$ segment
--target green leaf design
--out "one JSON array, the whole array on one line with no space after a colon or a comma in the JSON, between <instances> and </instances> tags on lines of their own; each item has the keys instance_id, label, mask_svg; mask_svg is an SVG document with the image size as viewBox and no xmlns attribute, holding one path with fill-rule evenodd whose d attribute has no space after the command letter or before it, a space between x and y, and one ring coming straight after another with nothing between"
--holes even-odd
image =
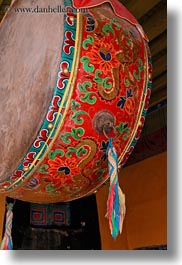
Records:
<instances>
[{"instance_id":1,"label":"green leaf design","mask_svg":"<svg viewBox=\"0 0 182 265\"><path fill-rule=\"evenodd\" d=\"M125 86L128 87L130 86L130 81L127 79L125 79L124 82Z\"/></svg>"},{"instance_id":2,"label":"green leaf design","mask_svg":"<svg viewBox=\"0 0 182 265\"><path fill-rule=\"evenodd\" d=\"M79 108L81 106L80 103L79 103L74 100L72 100L71 104L73 112L74 111L76 111L77 106Z\"/></svg>"},{"instance_id":3,"label":"green leaf design","mask_svg":"<svg viewBox=\"0 0 182 265\"><path fill-rule=\"evenodd\" d=\"M79 158L83 155L81 154L86 155L88 151L83 147L82 147L80 148L79 148L77 152L77 155Z\"/></svg>"},{"instance_id":4,"label":"green leaf design","mask_svg":"<svg viewBox=\"0 0 182 265\"><path fill-rule=\"evenodd\" d=\"M38 171L41 173L46 174L48 173L47 168L48 170L48 165L44 165L46 164L42 165Z\"/></svg>"},{"instance_id":5,"label":"green leaf design","mask_svg":"<svg viewBox=\"0 0 182 265\"><path fill-rule=\"evenodd\" d=\"M108 77L107 77L103 79L102 82L103 88L106 89L104 88L110 89L112 87L112 83L111 82L107 83L110 78Z\"/></svg>"},{"instance_id":6,"label":"green leaf design","mask_svg":"<svg viewBox=\"0 0 182 265\"><path fill-rule=\"evenodd\" d=\"M72 128L72 137L77 140L79 140L81 136L82 137L84 134L84 129L80 127L81 128Z\"/></svg>"},{"instance_id":7,"label":"green leaf design","mask_svg":"<svg viewBox=\"0 0 182 265\"><path fill-rule=\"evenodd\" d=\"M95 78L93 80L97 83L102 83L102 78L98 76L100 75L98 74L102 74L102 71L97 69L95 73Z\"/></svg>"},{"instance_id":8,"label":"green leaf design","mask_svg":"<svg viewBox=\"0 0 182 265\"><path fill-rule=\"evenodd\" d=\"M56 149L55 151L51 151L49 154L49 159L54 160L59 153L60 157L63 157L64 155L64 151L60 149Z\"/></svg>"},{"instance_id":9,"label":"green leaf design","mask_svg":"<svg viewBox=\"0 0 182 265\"><path fill-rule=\"evenodd\" d=\"M78 149L77 149L73 147L69 147L67 153L66 152L66 157L70 157L71 155L71 153L75 153L78 158L79 158L83 155L87 154L87 150L83 147L81 147Z\"/></svg>"},{"instance_id":10,"label":"green leaf design","mask_svg":"<svg viewBox=\"0 0 182 265\"><path fill-rule=\"evenodd\" d=\"M71 132L66 132L65 134L61 134L60 136L62 140L65 144L68 144L72 141L68 138L71 137L76 140L80 140L80 139L84 134L85 132L83 128L79 127L80 128L72 128Z\"/></svg>"},{"instance_id":11,"label":"green leaf design","mask_svg":"<svg viewBox=\"0 0 182 265\"><path fill-rule=\"evenodd\" d=\"M116 27L117 30L120 30L121 28L121 27L115 19L113 19L112 22Z\"/></svg>"},{"instance_id":12,"label":"green leaf design","mask_svg":"<svg viewBox=\"0 0 182 265\"><path fill-rule=\"evenodd\" d=\"M98 75L103 73L102 72L101 70L96 70L95 74L95 78L93 80L97 83L102 83L103 90L104 89L108 88L106 89L108 89L112 87L112 83L111 82L107 83L110 78L109 77L103 78Z\"/></svg>"},{"instance_id":13,"label":"green leaf design","mask_svg":"<svg viewBox=\"0 0 182 265\"><path fill-rule=\"evenodd\" d=\"M139 62L138 73L138 75L135 69L133 73L134 75L134 76L137 80L138 81L142 80L141 79L141 73L144 69L143 62L140 58L138 61Z\"/></svg>"},{"instance_id":14,"label":"green leaf design","mask_svg":"<svg viewBox=\"0 0 182 265\"><path fill-rule=\"evenodd\" d=\"M84 120L84 119L78 116L83 115L87 115L89 114L84 111L80 111L82 110L75 112L74 115L70 116L72 117L70 118L74 120L76 124L80 125L83 124Z\"/></svg>"},{"instance_id":15,"label":"green leaf design","mask_svg":"<svg viewBox=\"0 0 182 265\"><path fill-rule=\"evenodd\" d=\"M128 40L127 41L127 45L130 46L132 45L132 40L130 39Z\"/></svg>"},{"instance_id":16,"label":"green leaf design","mask_svg":"<svg viewBox=\"0 0 182 265\"><path fill-rule=\"evenodd\" d=\"M88 113L84 111L76 109L78 108L82 107L81 106L79 103L73 100L72 99L72 104L71 106L72 110L74 113L74 114L70 116L73 121L77 124L79 125L83 124L84 120L84 119L78 116L82 115L87 115L88 117Z\"/></svg>"},{"instance_id":17,"label":"green leaf design","mask_svg":"<svg viewBox=\"0 0 182 265\"><path fill-rule=\"evenodd\" d=\"M68 152L67 150L66 157L68 157L68 159L71 155L71 153L75 153L76 154L77 153L77 149L73 147L68 147Z\"/></svg>"},{"instance_id":18,"label":"green leaf design","mask_svg":"<svg viewBox=\"0 0 182 265\"><path fill-rule=\"evenodd\" d=\"M115 33L112 27L112 21L111 24L106 23L103 28L103 32L106 33L104 34L108 36L110 31L115 37Z\"/></svg>"},{"instance_id":19,"label":"green leaf design","mask_svg":"<svg viewBox=\"0 0 182 265\"><path fill-rule=\"evenodd\" d=\"M81 83L78 84L78 88L80 91L80 92L84 94L84 95L80 97L80 100L83 102L87 102L89 104L95 104L97 100L98 99L94 96L93 95L93 94L97 94L96 93L92 91L88 91L86 87L87 87L91 88L92 86L91 82L85 81L85 82L81 84Z\"/></svg>"},{"instance_id":20,"label":"green leaf design","mask_svg":"<svg viewBox=\"0 0 182 265\"><path fill-rule=\"evenodd\" d=\"M128 124L126 123L120 123L120 125L118 126L116 126L116 131L119 131L120 133L121 136L122 134L122 139L125 140L129 137L129 134L131 130L132 129L128 128Z\"/></svg>"},{"instance_id":21,"label":"green leaf design","mask_svg":"<svg viewBox=\"0 0 182 265\"><path fill-rule=\"evenodd\" d=\"M46 191L50 193L49 194L52 196L55 196L55 192L58 194L60 194L60 192L56 190L58 189L56 188L51 184L48 184L46 188Z\"/></svg>"},{"instance_id":22,"label":"green leaf design","mask_svg":"<svg viewBox=\"0 0 182 265\"><path fill-rule=\"evenodd\" d=\"M79 60L83 63L83 67L86 72L90 73L94 71L94 67L91 63L90 65L90 58L86 56L84 56Z\"/></svg>"},{"instance_id":23,"label":"green leaf design","mask_svg":"<svg viewBox=\"0 0 182 265\"><path fill-rule=\"evenodd\" d=\"M60 136L62 140L65 144L69 144L71 141L71 140L67 138L71 136L71 133L70 132L66 132L63 136L62 133Z\"/></svg>"},{"instance_id":24,"label":"green leaf design","mask_svg":"<svg viewBox=\"0 0 182 265\"><path fill-rule=\"evenodd\" d=\"M84 94L88 93L87 88L86 90L87 85L90 89L92 87L92 83L88 81L86 81L82 84L80 83L79 82L78 87L81 93L86 93Z\"/></svg>"},{"instance_id":25,"label":"green leaf design","mask_svg":"<svg viewBox=\"0 0 182 265\"><path fill-rule=\"evenodd\" d=\"M98 175L98 176L94 182L94 184L95 184L100 181L102 180L104 173L108 170L106 169L100 169L94 174Z\"/></svg>"},{"instance_id":26,"label":"green leaf design","mask_svg":"<svg viewBox=\"0 0 182 265\"><path fill-rule=\"evenodd\" d=\"M83 41L83 47L84 49L88 50L88 45L87 47L88 44L93 45L94 39L93 37L89 35L86 40Z\"/></svg>"}]
</instances>

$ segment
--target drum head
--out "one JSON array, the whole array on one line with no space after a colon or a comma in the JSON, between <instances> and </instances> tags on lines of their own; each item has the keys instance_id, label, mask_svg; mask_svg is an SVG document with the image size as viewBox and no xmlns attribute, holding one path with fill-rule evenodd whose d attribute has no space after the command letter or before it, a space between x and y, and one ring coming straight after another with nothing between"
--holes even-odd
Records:
<instances>
[{"instance_id":1,"label":"drum head","mask_svg":"<svg viewBox=\"0 0 182 265\"><path fill-rule=\"evenodd\" d=\"M64 13L56 12L56 7L65 5L63 0L46 0L42 1L34 0L19 0L14 2L0 26L0 63L1 67L0 74L0 119L1 123L0 134L0 182L6 180L13 172L24 157L39 131L48 109L52 96L56 80L57 73L59 68L59 62L61 55L63 40L63 35ZM55 12L51 12L51 8L55 8ZM43 11L49 8L49 12Z\"/></svg>"}]
</instances>

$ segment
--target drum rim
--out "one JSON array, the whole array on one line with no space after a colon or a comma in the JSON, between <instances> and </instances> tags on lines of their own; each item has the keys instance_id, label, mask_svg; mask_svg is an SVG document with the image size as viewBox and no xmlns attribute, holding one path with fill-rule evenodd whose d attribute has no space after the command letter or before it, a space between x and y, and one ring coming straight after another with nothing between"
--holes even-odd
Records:
<instances>
[{"instance_id":1,"label":"drum rim","mask_svg":"<svg viewBox=\"0 0 182 265\"><path fill-rule=\"evenodd\" d=\"M151 90L151 80L149 80L149 64L151 61L150 53L147 44L144 39L145 45L145 54L147 66L146 69L146 74L147 80L146 78L143 93L144 97L143 104L142 106L142 102L140 102L140 106L138 110L137 121L135 125L135 129L130 137L130 140L122 153L119 157L119 167L121 167L124 159L131 149L133 150L139 137L136 135L138 135L138 131L143 127L144 122L142 122L142 119L145 119L146 113L147 115L147 110L145 109L145 105L148 99L147 89ZM16 188L21 189L21 187L28 179L32 177L33 171L37 169L38 165L38 163L33 170L28 172L29 171L25 171L26 177L22 176L16 181L12 181L12 184L6 188L5 186L1 191L0 187L0 192L4 192L8 193L12 191L12 190L16 192ZM97 190L101 187L107 182L109 177L106 177L104 181L95 189L95 188L84 195L79 196L75 196L75 199L92 194L97 188ZM76 33L78 34L79 31L78 28L82 29L82 27L80 27L81 23L82 17L81 13L77 13L77 20ZM79 37L78 39L78 35L75 41L81 50L81 44L78 45ZM65 99L67 99L69 88L68 84L67 87L67 92L65 95ZM74 58L78 58L79 56L77 52L74 52ZM60 131L61 125L58 127L60 128L56 128L58 134ZM52 199L54 202L59 201L56 197ZM64 61L63 53L62 56L61 61ZM55 138L54 136L52 145L53 144L56 137ZM47 155L46 149L44 155L44 156ZM72 197L69 201L74 200ZM73 60L72 62L72 66L74 66ZM71 68L71 72L73 73L74 72ZM42 157L40 161L40 164L43 158ZM66 31L66 26L65 27L64 31ZM64 114L67 111L65 110ZM52 129L52 126L49 127ZM75 49L76 51L79 49ZM6 182L8 181L10 180L6 180ZM74 88L73 84L72 85Z\"/></svg>"}]
</instances>

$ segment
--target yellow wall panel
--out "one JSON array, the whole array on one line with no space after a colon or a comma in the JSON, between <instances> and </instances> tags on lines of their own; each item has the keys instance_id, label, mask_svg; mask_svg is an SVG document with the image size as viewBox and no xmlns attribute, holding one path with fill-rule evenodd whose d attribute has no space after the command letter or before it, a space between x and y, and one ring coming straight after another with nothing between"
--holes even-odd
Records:
<instances>
[{"instance_id":1,"label":"yellow wall panel","mask_svg":"<svg viewBox=\"0 0 182 265\"><path fill-rule=\"evenodd\" d=\"M105 250L129 250L141 247L167 244L167 153L165 152L149 158L143 161L125 168L120 172L119 177L120 185L126 196L126 204L127 210L122 234L115 240L111 237L109 228L108 221L105 217L106 211L106 206L109 186L107 185L99 190L96 196L97 202L102 249Z\"/></svg>"}]
</instances>

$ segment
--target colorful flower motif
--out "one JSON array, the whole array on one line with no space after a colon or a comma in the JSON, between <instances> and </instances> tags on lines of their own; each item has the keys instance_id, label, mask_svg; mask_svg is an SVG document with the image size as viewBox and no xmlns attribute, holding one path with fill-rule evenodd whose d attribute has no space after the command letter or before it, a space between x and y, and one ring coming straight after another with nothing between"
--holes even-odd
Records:
<instances>
[{"instance_id":1,"label":"colorful flower motif","mask_svg":"<svg viewBox=\"0 0 182 265\"><path fill-rule=\"evenodd\" d=\"M12 177L11 176L11 180L13 180L13 181L21 177L23 173L23 171L21 170L16 170Z\"/></svg>"},{"instance_id":2,"label":"colorful flower motif","mask_svg":"<svg viewBox=\"0 0 182 265\"><path fill-rule=\"evenodd\" d=\"M39 180L36 178L34 177L30 179L25 187L25 188L29 189L33 189L37 187L39 184Z\"/></svg>"},{"instance_id":3,"label":"colorful flower motif","mask_svg":"<svg viewBox=\"0 0 182 265\"><path fill-rule=\"evenodd\" d=\"M101 145L102 143L102 148L101 146L100 151L102 151L104 153L101 158L101 160L104 160L105 161L107 157L106 151L107 151L108 146L109 142L102 141Z\"/></svg>"},{"instance_id":4,"label":"colorful flower motif","mask_svg":"<svg viewBox=\"0 0 182 265\"><path fill-rule=\"evenodd\" d=\"M64 61L62 62L61 62L60 66L60 70L58 74L57 86L59 90L60 89L61 90L65 88L65 81L69 79L70 75L69 68L70 66L68 62Z\"/></svg>"},{"instance_id":5,"label":"colorful flower motif","mask_svg":"<svg viewBox=\"0 0 182 265\"><path fill-rule=\"evenodd\" d=\"M117 103L117 107L121 107L119 108L123 109L126 101L126 97L122 97L124 96L120 97L120 99Z\"/></svg>"},{"instance_id":6,"label":"colorful flower motif","mask_svg":"<svg viewBox=\"0 0 182 265\"><path fill-rule=\"evenodd\" d=\"M67 11L66 22L69 24L67 25L73 26L74 25L74 21L77 16L77 15L73 13L73 8L70 6L67 7Z\"/></svg>"},{"instance_id":7,"label":"colorful flower motif","mask_svg":"<svg viewBox=\"0 0 182 265\"><path fill-rule=\"evenodd\" d=\"M72 184L73 182L73 181L72 177L76 175L80 174L80 169L78 166L78 161L75 159L68 159L62 160L61 158L57 157L53 160L49 160L48 162L49 168L48 174L50 175L52 179L60 182L64 184Z\"/></svg>"},{"instance_id":8,"label":"colorful flower motif","mask_svg":"<svg viewBox=\"0 0 182 265\"><path fill-rule=\"evenodd\" d=\"M28 153L23 163L24 168L25 167L29 167L34 160L36 153L37 152L31 152L29 153Z\"/></svg>"},{"instance_id":9,"label":"colorful flower motif","mask_svg":"<svg viewBox=\"0 0 182 265\"><path fill-rule=\"evenodd\" d=\"M132 90L131 89L127 89L126 96L127 97L120 97L120 99L117 104L118 108L119 106L120 108L125 110L128 115L132 115L135 109L135 101L132 94Z\"/></svg>"},{"instance_id":10,"label":"colorful flower motif","mask_svg":"<svg viewBox=\"0 0 182 265\"><path fill-rule=\"evenodd\" d=\"M71 47L74 47L75 45L75 40L73 38L73 33L71 31L67 31L66 30L65 35L66 38L64 42L65 44L63 48L64 51L68 56L71 52Z\"/></svg>"},{"instance_id":11,"label":"colorful flower motif","mask_svg":"<svg viewBox=\"0 0 182 265\"><path fill-rule=\"evenodd\" d=\"M0 189L4 189L3 190L8 188L11 184L11 182L7 181L1 184L0 185Z\"/></svg>"},{"instance_id":12,"label":"colorful flower motif","mask_svg":"<svg viewBox=\"0 0 182 265\"><path fill-rule=\"evenodd\" d=\"M126 99L133 96L132 94L132 90L131 89L127 89L126 94L126 96L124 96L120 97L120 99L117 104L117 106L122 108L123 109L125 105L126 101Z\"/></svg>"},{"instance_id":13,"label":"colorful flower motif","mask_svg":"<svg viewBox=\"0 0 182 265\"><path fill-rule=\"evenodd\" d=\"M39 135L34 143L34 147L39 148L41 146L41 142L46 142L46 141L48 137L48 130L47 129L43 129L42 131L41 129L40 135Z\"/></svg>"},{"instance_id":14,"label":"colorful flower motif","mask_svg":"<svg viewBox=\"0 0 182 265\"><path fill-rule=\"evenodd\" d=\"M119 64L119 62L116 57L116 51L112 43L109 43L105 40L98 40L98 41L94 43L93 47L91 48L90 52L87 53L87 55L90 59L90 63L98 65L98 68L106 75L110 73L112 68L117 68Z\"/></svg>"},{"instance_id":15,"label":"colorful flower motif","mask_svg":"<svg viewBox=\"0 0 182 265\"><path fill-rule=\"evenodd\" d=\"M135 109L135 101L133 97L129 97L128 99L127 97L124 107L124 109L128 115L132 115L134 113Z\"/></svg>"},{"instance_id":16,"label":"colorful flower motif","mask_svg":"<svg viewBox=\"0 0 182 265\"><path fill-rule=\"evenodd\" d=\"M87 18L86 27L86 31L89 32L94 31L95 27L95 21L92 15L88 13L86 16Z\"/></svg>"},{"instance_id":17,"label":"colorful flower motif","mask_svg":"<svg viewBox=\"0 0 182 265\"><path fill-rule=\"evenodd\" d=\"M49 111L46 118L49 122L53 122L55 119L57 113L59 109L59 106L61 101L61 97L59 96L54 96L53 100L52 101L52 105L49 109Z\"/></svg>"}]
</instances>

